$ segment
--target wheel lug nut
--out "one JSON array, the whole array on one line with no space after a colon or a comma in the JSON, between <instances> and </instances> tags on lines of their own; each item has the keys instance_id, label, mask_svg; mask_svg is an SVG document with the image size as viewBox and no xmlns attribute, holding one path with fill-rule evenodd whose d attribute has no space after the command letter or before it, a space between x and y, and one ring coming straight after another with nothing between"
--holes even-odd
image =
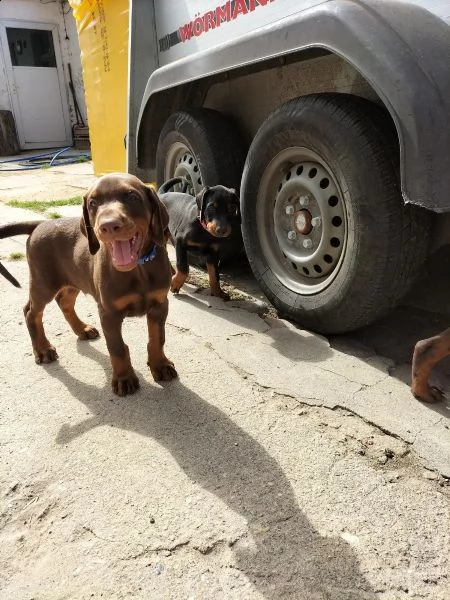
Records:
<instances>
[{"instance_id":1,"label":"wheel lug nut","mask_svg":"<svg viewBox=\"0 0 450 600\"><path fill-rule=\"evenodd\" d=\"M291 205L287 205L286 208L286 214L288 215L292 215L294 212L294 207Z\"/></svg>"},{"instance_id":2,"label":"wheel lug nut","mask_svg":"<svg viewBox=\"0 0 450 600\"><path fill-rule=\"evenodd\" d=\"M309 204L309 200L308 196L301 196L299 200L301 206L308 206Z\"/></svg>"},{"instance_id":3,"label":"wheel lug nut","mask_svg":"<svg viewBox=\"0 0 450 600\"><path fill-rule=\"evenodd\" d=\"M321 217L314 217L311 221L311 225L314 227L320 227L321 223Z\"/></svg>"},{"instance_id":4,"label":"wheel lug nut","mask_svg":"<svg viewBox=\"0 0 450 600\"><path fill-rule=\"evenodd\" d=\"M288 232L287 236L289 240L295 240L297 236L296 232L292 230Z\"/></svg>"},{"instance_id":5,"label":"wheel lug nut","mask_svg":"<svg viewBox=\"0 0 450 600\"><path fill-rule=\"evenodd\" d=\"M312 248L313 244L312 240L309 238L307 238L303 240L303 247L307 249L308 249Z\"/></svg>"}]
</instances>

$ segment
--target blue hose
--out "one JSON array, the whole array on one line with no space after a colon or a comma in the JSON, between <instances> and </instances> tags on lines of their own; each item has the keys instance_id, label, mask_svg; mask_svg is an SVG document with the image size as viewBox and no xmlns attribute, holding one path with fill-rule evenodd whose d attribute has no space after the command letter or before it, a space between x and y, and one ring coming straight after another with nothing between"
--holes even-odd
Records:
<instances>
[{"instance_id":1,"label":"blue hose","mask_svg":"<svg viewBox=\"0 0 450 600\"><path fill-rule=\"evenodd\" d=\"M87 159L91 158L89 152L81 154L75 157L70 158L59 158L59 156L71 148L70 146L57 150L57 152L52 152L30 156L22 160L17 160L17 158L0 161L0 172L7 172L40 169L44 167L48 167L60 165L72 164L80 162L80 158ZM8 163L17 163L20 167L4 168L1 165ZM50 161L40 160L52 157ZM40 161L40 164L32 164L37 161Z\"/></svg>"}]
</instances>

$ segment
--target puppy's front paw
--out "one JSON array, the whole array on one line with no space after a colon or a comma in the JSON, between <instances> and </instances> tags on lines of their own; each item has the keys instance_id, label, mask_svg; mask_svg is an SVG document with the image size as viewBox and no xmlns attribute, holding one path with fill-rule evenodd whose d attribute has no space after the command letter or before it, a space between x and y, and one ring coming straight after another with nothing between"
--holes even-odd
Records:
<instances>
[{"instance_id":1,"label":"puppy's front paw","mask_svg":"<svg viewBox=\"0 0 450 600\"><path fill-rule=\"evenodd\" d=\"M128 375L119 377L114 375L112 379L112 388L113 392L119 396L123 396L133 394L138 390L140 386L139 381L137 377L134 373Z\"/></svg>"},{"instance_id":2,"label":"puppy's front paw","mask_svg":"<svg viewBox=\"0 0 450 600\"><path fill-rule=\"evenodd\" d=\"M78 335L78 336L80 340L84 340L95 339L99 337L100 335L98 330L92 326L88 325L85 325L83 329Z\"/></svg>"},{"instance_id":3,"label":"puppy's front paw","mask_svg":"<svg viewBox=\"0 0 450 600\"><path fill-rule=\"evenodd\" d=\"M430 404L436 403L440 402L444 400L444 394L438 387L430 386L427 382L427 384L419 386L420 385L413 386L411 390L413 394L417 399Z\"/></svg>"},{"instance_id":4,"label":"puppy's front paw","mask_svg":"<svg viewBox=\"0 0 450 600\"><path fill-rule=\"evenodd\" d=\"M188 275L180 272L177 272L172 278L171 282L171 286L170 288L173 294L178 294L181 288L185 282Z\"/></svg>"},{"instance_id":5,"label":"puppy's front paw","mask_svg":"<svg viewBox=\"0 0 450 600\"><path fill-rule=\"evenodd\" d=\"M58 359L58 355L55 348L52 346L42 349L34 349L35 362L38 364L48 364L57 360Z\"/></svg>"},{"instance_id":6,"label":"puppy's front paw","mask_svg":"<svg viewBox=\"0 0 450 600\"><path fill-rule=\"evenodd\" d=\"M154 381L170 381L178 377L178 375L173 363L168 359L165 361L157 364L149 365Z\"/></svg>"},{"instance_id":7,"label":"puppy's front paw","mask_svg":"<svg viewBox=\"0 0 450 600\"><path fill-rule=\"evenodd\" d=\"M212 289L211 291L211 295L222 299L225 301L229 301L230 299L230 295L220 288L216 289Z\"/></svg>"}]
</instances>

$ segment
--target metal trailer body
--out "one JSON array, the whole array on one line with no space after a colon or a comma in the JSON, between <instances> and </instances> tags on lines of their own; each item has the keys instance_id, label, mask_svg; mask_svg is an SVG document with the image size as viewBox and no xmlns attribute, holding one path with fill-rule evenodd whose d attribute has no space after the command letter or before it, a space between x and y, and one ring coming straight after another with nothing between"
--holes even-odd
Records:
<instances>
[{"instance_id":1,"label":"metal trailer body","mask_svg":"<svg viewBox=\"0 0 450 600\"><path fill-rule=\"evenodd\" d=\"M417 221L431 221L432 244L434 248L447 241L448 220L445 214L450 210L450 68L450 0L238 0L213 2L206 0L132 0L130 16L130 57L128 153L128 169L146 179L155 177L163 129L169 118L180 111L211 109L230 118L239 130L245 151L250 150L244 170L242 193L243 212L258 230L259 216L244 208L251 203L264 208L258 189L252 194L252 171L258 139L270 125L265 124L284 103L301 98L315 98L319 95L330 102L356 101L363 99L369 102L356 110L370 112L370 106L381 108L395 129L401 195L405 204L427 209ZM284 233L280 209L289 211L286 199L274 199L275 231L260 246L244 232L247 254L258 279L264 279L265 269L271 271L269 286L275 299L277 286L281 285L285 299L289 296L287 315L305 322L304 311L315 311L311 296L318 300L327 287L329 305L337 270L341 269L342 257L332 266L336 273L320 287L317 282L297 281L272 246ZM297 271L304 264L321 270L325 263L304 262L303 250L293 248L283 239L280 247L283 255ZM342 202L346 231L341 241L352 252L352 215L343 196ZM322 331L339 331L337 316L332 326L312 317L305 324ZM408 282L389 302L392 309L414 277L412 272ZM411 232L414 247L421 236L420 227ZM325 162L320 163L334 182L333 168ZM392 269L390 276L396 278L395 269L405 271L404 261ZM365 318L368 323L379 315L370 309ZM406 242L403 238L397 245L396 253L403 251ZM344 318L343 331L352 328L349 319ZM297 245L304 231L302 226L297 231ZM421 253L413 262L423 262L425 256ZM387 274L380 285L388 289ZM308 187L308 182L298 179L298 185ZM266 182L274 186L273 173ZM369 231L371 225L366 222L361 226ZM283 168L295 161L292 156ZM301 308L303 296L308 303ZM324 199L315 198L319 206ZM267 255L261 263L261 253Z\"/></svg>"}]
</instances>

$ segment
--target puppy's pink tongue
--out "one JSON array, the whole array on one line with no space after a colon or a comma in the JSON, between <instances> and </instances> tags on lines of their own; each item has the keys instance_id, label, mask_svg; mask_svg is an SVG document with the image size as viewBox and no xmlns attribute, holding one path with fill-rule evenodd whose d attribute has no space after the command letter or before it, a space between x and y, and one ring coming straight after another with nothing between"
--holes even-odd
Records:
<instances>
[{"instance_id":1,"label":"puppy's pink tongue","mask_svg":"<svg viewBox=\"0 0 450 600\"><path fill-rule=\"evenodd\" d=\"M128 265L134 261L134 257L131 252L131 246L130 241L115 241L111 243L112 249L112 253L113 261L116 266L124 266Z\"/></svg>"}]
</instances>

